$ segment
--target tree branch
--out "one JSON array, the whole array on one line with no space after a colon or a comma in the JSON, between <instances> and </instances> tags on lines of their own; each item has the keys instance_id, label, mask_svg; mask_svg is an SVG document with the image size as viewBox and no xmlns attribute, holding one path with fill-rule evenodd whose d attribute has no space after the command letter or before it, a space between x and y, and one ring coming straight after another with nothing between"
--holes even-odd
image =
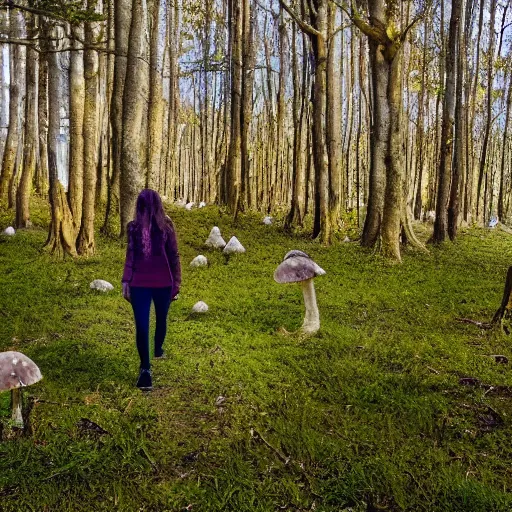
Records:
<instances>
[{"instance_id":1,"label":"tree branch","mask_svg":"<svg viewBox=\"0 0 512 512\"><path fill-rule=\"evenodd\" d=\"M364 21L362 17L353 4L350 9L350 11L344 2L339 0L329 0L341 9L347 14L354 25L364 34L371 39L378 42L378 43L385 44L388 42L387 37L385 31L377 27L373 26L369 22Z\"/></svg>"},{"instance_id":2,"label":"tree branch","mask_svg":"<svg viewBox=\"0 0 512 512\"><path fill-rule=\"evenodd\" d=\"M315 29L310 25L300 19L297 15L283 0L279 0L280 4L291 17L303 31L311 35L318 36L320 35L320 32Z\"/></svg>"}]
</instances>

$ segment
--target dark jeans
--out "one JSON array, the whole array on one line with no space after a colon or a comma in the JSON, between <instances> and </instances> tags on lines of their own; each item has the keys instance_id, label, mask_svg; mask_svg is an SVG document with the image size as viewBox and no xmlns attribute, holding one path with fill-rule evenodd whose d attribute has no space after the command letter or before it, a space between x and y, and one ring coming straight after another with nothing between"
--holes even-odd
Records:
<instances>
[{"instance_id":1,"label":"dark jeans","mask_svg":"<svg viewBox=\"0 0 512 512\"><path fill-rule=\"evenodd\" d=\"M171 287L161 288L130 287L131 304L134 312L136 331L136 343L141 363L141 369L150 369L149 333L150 313L151 302L153 301L155 306L156 326L154 342L155 342L155 355L162 355L162 346L165 340L167 324L167 315L171 301Z\"/></svg>"}]
</instances>

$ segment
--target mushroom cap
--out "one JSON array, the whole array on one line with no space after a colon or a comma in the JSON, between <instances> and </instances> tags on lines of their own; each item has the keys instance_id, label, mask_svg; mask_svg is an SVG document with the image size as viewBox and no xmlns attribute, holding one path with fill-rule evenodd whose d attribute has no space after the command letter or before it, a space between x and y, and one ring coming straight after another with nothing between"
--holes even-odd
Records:
<instances>
[{"instance_id":1,"label":"mushroom cap","mask_svg":"<svg viewBox=\"0 0 512 512\"><path fill-rule=\"evenodd\" d=\"M311 257L306 253L302 251L298 250L291 250L284 256L283 261L284 261L290 258L299 256L311 259Z\"/></svg>"},{"instance_id":2,"label":"mushroom cap","mask_svg":"<svg viewBox=\"0 0 512 512\"><path fill-rule=\"evenodd\" d=\"M192 312L197 313L204 313L208 311L208 306L205 302L201 301L198 301L198 302L194 304L192 308Z\"/></svg>"},{"instance_id":3,"label":"mushroom cap","mask_svg":"<svg viewBox=\"0 0 512 512\"><path fill-rule=\"evenodd\" d=\"M15 235L15 230L12 226L8 226L3 232L4 235L12 236Z\"/></svg>"},{"instance_id":4,"label":"mushroom cap","mask_svg":"<svg viewBox=\"0 0 512 512\"><path fill-rule=\"evenodd\" d=\"M198 255L191 261L190 266L194 267L207 266L208 262L206 257L203 255Z\"/></svg>"},{"instance_id":5,"label":"mushroom cap","mask_svg":"<svg viewBox=\"0 0 512 512\"><path fill-rule=\"evenodd\" d=\"M104 280L100 279L94 279L90 284L90 288L93 289L104 292L110 291L114 289L114 286L110 283Z\"/></svg>"},{"instance_id":6,"label":"mushroom cap","mask_svg":"<svg viewBox=\"0 0 512 512\"><path fill-rule=\"evenodd\" d=\"M274 273L274 280L279 284L298 282L304 281L327 273L320 267L308 256L302 256L302 251L290 251L285 257L284 261L279 265ZM299 254L289 254L291 253L301 253Z\"/></svg>"},{"instance_id":7,"label":"mushroom cap","mask_svg":"<svg viewBox=\"0 0 512 512\"><path fill-rule=\"evenodd\" d=\"M224 240L221 235L220 230L217 226L214 226L211 231L205 243L206 246L217 248L221 248L225 246L227 244Z\"/></svg>"},{"instance_id":8,"label":"mushroom cap","mask_svg":"<svg viewBox=\"0 0 512 512\"><path fill-rule=\"evenodd\" d=\"M41 372L35 363L22 353L11 351L0 353L0 392L31 385L42 379Z\"/></svg>"},{"instance_id":9,"label":"mushroom cap","mask_svg":"<svg viewBox=\"0 0 512 512\"><path fill-rule=\"evenodd\" d=\"M223 250L224 254L241 253L245 253L246 251L245 249L239 241L235 236L233 236L226 245Z\"/></svg>"}]
</instances>

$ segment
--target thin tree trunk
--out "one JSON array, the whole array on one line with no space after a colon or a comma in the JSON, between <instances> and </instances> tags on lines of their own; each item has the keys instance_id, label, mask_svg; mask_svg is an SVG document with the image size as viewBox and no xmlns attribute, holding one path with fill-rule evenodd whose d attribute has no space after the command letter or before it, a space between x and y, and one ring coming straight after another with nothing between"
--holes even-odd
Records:
<instances>
[{"instance_id":1,"label":"thin tree trunk","mask_svg":"<svg viewBox=\"0 0 512 512\"><path fill-rule=\"evenodd\" d=\"M94 230L96 188L99 147L99 117L98 104L99 76L99 58L96 50L86 49L84 53L84 64L85 94L83 126L84 150L83 197L82 217L77 245L79 254L87 256L93 255L95 251ZM87 46L94 45L98 28L96 23L89 22L85 23L85 41ZM88 9L94 9L96 4L95 0L88 0L87 5Z\"/></svg>"},{"instance_id":2,"label":"thin tree trunk","mask_svg":"<svg viewBox=\"0 0 512 512\"><path fill-rule=\"evenodd\" d=\"M481 187L485 169L486 168L487 152L489 142L492 116L492 102L493 80L494 45L494 29L496 6L496 0L491 0L490 7L490 30L488 56L487 83L487 112L484 136L480 160L476 204L476 215L478 220L479 215L479 211ZM478 73L478 68L475 72Z\"/></svg>"},{"instance_id":3,"label":"thin tree trunk","mask_svg":"<svg viewBox=\"0 0 512 512\"><path fill-rule=\"evenodd\" d=\"M37 131L37 84L39 56L37 51L28 47L26 58L26 90L25 113L25 130L23 150L23 161L20 181L16 195L16 226L19 228L26 228L31 225L29 204L32 185L32 179L35 173L37 161L38 140ZM27 35L29 39L33 38L36 33L36 27L34 15L29 15L28 22L28 31Z\"/></svg>"},{"instance_id":4,"label":"thin tree trunk","mask_svg":"<svg viewBox=\"0 0 512 512\"><path fill-rule=\"evenodd\" d=\"M436 204L436 215L432 239L433 243L442 243L448 235L448 206L450 191L453 148L453 132L455 108L455 98L456 90L455 86L458 31L461 9L461 0L453 0L450 23L448 47L446 51L446 78L443 105L442 132L441 131L438 192ZM458 195L458 178L455 189L454 193Z\"/></svg>"},{"instance_id":5,"label":"thin tree trunk","mask_svg":"<svg viewBox=\"0 0 512 512\"><path fill-rule=\"evenodd\" d=\"M22 129L21 114L24 110L23 108L25 97L25 70L26 48L21 45L10 45L10 76L9 99L9 120L8 131L3 155L2 166L0 176L0 200L8 203L9 209L14 205L13 196L13 182L16 173L17 163L18 147L22 138ZM9 11L9 37L15 39L23 37L23 21L22 14L16 9Z\"/></svg>"}]
</instances>

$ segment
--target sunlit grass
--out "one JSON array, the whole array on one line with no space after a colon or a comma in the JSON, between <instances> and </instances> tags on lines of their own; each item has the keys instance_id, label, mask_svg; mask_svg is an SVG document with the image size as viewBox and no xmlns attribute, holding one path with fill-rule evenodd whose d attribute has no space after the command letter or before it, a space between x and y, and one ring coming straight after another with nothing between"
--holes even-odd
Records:
<instances>
[{"instance_id":1,"label":"sunlit grass","mask_svg":"<svg viewBox=\"0 0 512 512\"><path fill-rule=\"evenodd\" d=\"M38 214L35 229L0 239L0 350L21 350L39 364L45 379L24 394L31 407L28 435L0 443L0 509L7 511L40 510L163 510L238 511L313 510L511 511L511 399L507 389L512 383L508 365L496 364L489 354L510 355L510 340L498 332L484 332L455 320L460 316L488 321L499 304L506 271L512 259L509 234L474 229L461 234L457 242L422 255L406 250L403 265L392 265L355 244L341 243L327 248L300 235L286 236L277 225L264 226L259 215L242 216L238 224L214 207L195 211L171 210L179 235L184 280L179 299L171 308L166 348L169 358L153 363L155 391L144 395L134 387L138 365L130 305L121 298L120 284L125 243L98 236L96 257L57 263L40 250L46 238L44 211ZM315 280L322 327L316 336L304 339L278 334L280 326L294 332L303 322L303 302L299 286L275 284L271 276L287 250L305 249L328 274ZM226 262L221 254L201 247L213 225L218 225L226 241L235 234L248 251ZM88 288L94 278L108 279L117 289L102 295ZM460 386L459 377L471 376L498 389ZM190 269L189 262L200 252L209 258L209 268ZM201 299L211 308L204 316L189 316L191 306ZM0 419L8 418L8 393L0 394ZM489 406L503 422L488 426ZM9 224L9 213L0 213L0 229ZM104 430L97 432L81 420L86 418Z\"/></svg>"}]
</instances>

